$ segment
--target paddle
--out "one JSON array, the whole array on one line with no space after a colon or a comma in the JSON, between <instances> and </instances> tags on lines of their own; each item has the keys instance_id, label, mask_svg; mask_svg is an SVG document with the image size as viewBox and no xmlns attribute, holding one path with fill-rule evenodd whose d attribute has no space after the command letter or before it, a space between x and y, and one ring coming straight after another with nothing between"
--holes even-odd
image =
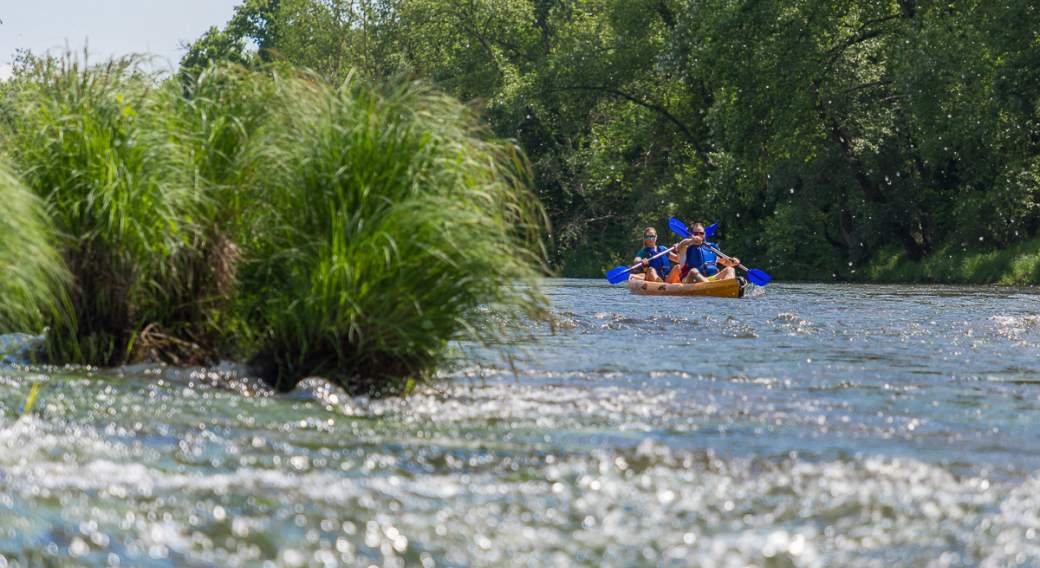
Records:
<instances>
[{"instance_id":1,"label":"paddle","mask_svg":"<svg viewBox=\"0 0 1040 568\"><path fill-rule=\"evenodd\" d=\"M757 269L749 269L740 264L736 265L744 270L747 274L750 281L755 284L761 286L766 286L772 278L769 275ZM669 218L669 227L676 233L684 238L689 238L691 235L684 224L676 218ZM715 231L717 224L713 224L705 230L705 239L712 235ZM721 257L731 261L732 259L715 248L708 246L708 248Z\"/></svg>"},{"instance_id":2,"label":"paddle","mask_svg":"<svg viewBox=\"0 0 1040 568\"><path fill-rule=\"evenodd\" d=\"M615 284L628 279L628 275L632 270L643 267L643 263L638 263L630 267L620 266L613 269L606 274L606 278L610 284ZM649 260L653 260L670 253L674 251L675 247L673 246L651 257Z\"/></svg>"}]
</instances>

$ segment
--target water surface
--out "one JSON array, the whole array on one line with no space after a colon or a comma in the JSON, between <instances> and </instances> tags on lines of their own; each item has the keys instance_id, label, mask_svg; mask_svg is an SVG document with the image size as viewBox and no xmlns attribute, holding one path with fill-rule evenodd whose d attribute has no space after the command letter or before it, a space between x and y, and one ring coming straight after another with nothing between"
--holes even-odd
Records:
<instances>
[{"instance_id":1,"label":"water surface","mask_svg":"<svg viewBox=\"0 0 1040 568\"><path fill-rule=\"evenodd\" d=\"M743 300L639 297L599 280L554 280L546 282L564 329L529 326L531 360L519 361L515 375L503 361L454 370L451 379L406 400L351 400L314 382L293 395L272 395L231 366L208 370L152 366L103 371L88 369L34 369L9 356L0 375L0 566L857 566L1040 566L1040 295L1030 289L775 283ZM32 383L40 383L32 414L21 416Z\"/></svg>"}]
</instances>

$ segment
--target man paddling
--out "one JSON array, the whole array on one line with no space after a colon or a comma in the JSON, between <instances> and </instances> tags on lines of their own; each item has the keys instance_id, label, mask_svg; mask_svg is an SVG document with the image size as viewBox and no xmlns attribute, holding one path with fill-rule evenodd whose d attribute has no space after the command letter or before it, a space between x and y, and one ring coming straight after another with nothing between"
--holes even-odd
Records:
<instances>
[{"instance_id":1,"label":"man paddling","mask_svg":"<svg viewBox=\"0 0 1040 568\"><path fill-rule=\"evenodd\" d=\"M665 251L667 247L657 246L657 231L652 227L647 227L643 233L643 249L637 253L634 262L643 264L643 274L638 274L633 271L633 278L644 279L650 282L663 282L665 277L669 277L670 267L670 261L678 261L677 255L672 253L650 260L654 256ZM670 271L676 273L679 271Z\"/></svg>"},{"instance_id":2,"label":"man paddling","mask_svg":"<svg viewBox=\"0 0 1040 568\"><path fill-rule=\"evenodd\" d=\"M736 278L736 272L734 267L740 264L739 259L735 258L726 259L717 255L710 249L721 250L717 244L705 241L705 229L701 223L693 223L689 229L691 236L677 244L678 262L682 268L679 277L686 283L691 283L715 281ZM719 264L724 267L720 271Z\"/></svg>"}]
</instances>

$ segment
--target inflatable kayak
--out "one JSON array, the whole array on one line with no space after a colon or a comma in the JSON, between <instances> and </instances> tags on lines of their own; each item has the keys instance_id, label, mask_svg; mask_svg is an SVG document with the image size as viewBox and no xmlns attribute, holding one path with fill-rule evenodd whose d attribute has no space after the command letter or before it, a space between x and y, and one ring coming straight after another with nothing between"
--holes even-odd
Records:
<instances>
[{"instance_id":1,"label":"inflatable kayak","mask_svg":"<svg viewBox=\"0 0 1040 568\"><path fill-rule=\"evenodd\" d=\"M627 284L631 294L640 295L669 296L705 296L731 298L739 298L744 296L746 284L742 279L730 279L719 281L689 284L650 283L638 278L630 278Z\"/></svg>"}]
</instances>

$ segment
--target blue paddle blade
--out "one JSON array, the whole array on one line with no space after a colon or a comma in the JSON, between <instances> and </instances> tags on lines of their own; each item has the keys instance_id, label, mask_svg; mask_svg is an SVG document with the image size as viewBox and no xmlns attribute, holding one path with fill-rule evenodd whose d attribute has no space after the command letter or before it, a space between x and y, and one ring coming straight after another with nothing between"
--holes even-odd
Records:
<instances>
[{"instance_id":1,"label":"blue paddle blade","mask_svg":"<svg viewBox=\"0 0 1040 568\"><path fill-rule=\"evenodd\" d=\"M672 231L685 239L691 236L685 225L682 222L675 218L669 218L669 225Z\"/></svg>"},{"instance_id":2,"label":"blue paddle blade","mask_svg":"<svg viewBox=\"0 0 1040 568\"><path fill-rule=\"evenodd\" d=\"M669 218L669 225L672 231L684 238L689 238L691 235L687 228L682 222L675 218ZM717 231L717 223L714 223L705 229L705 233L704 238L706 239L711 237Z\"/></svg>"},{"instance_id":3,"label":"blue paddle blade","mask_svg":"<svg viewBox=\"0 0 1040 568\"><path fill-rule=\"evenodd\" d=\"M610 284L615 284L628 279L628 276L632 269L629 267L619 266L611 270L606 274L606 278Z\"/></svg>"},{"instance_id":4,"label":"blue paddle blade","mask_svg":"<svg viewBox=\"0 0 1040 568\"><path fill-rule=\"evenodd\" d=\"M759 286L766 286L770 282L771 278L768 274L756 269L749 269L747 273L749 280L753 283Z\"/></svg>"}]
</instances>

